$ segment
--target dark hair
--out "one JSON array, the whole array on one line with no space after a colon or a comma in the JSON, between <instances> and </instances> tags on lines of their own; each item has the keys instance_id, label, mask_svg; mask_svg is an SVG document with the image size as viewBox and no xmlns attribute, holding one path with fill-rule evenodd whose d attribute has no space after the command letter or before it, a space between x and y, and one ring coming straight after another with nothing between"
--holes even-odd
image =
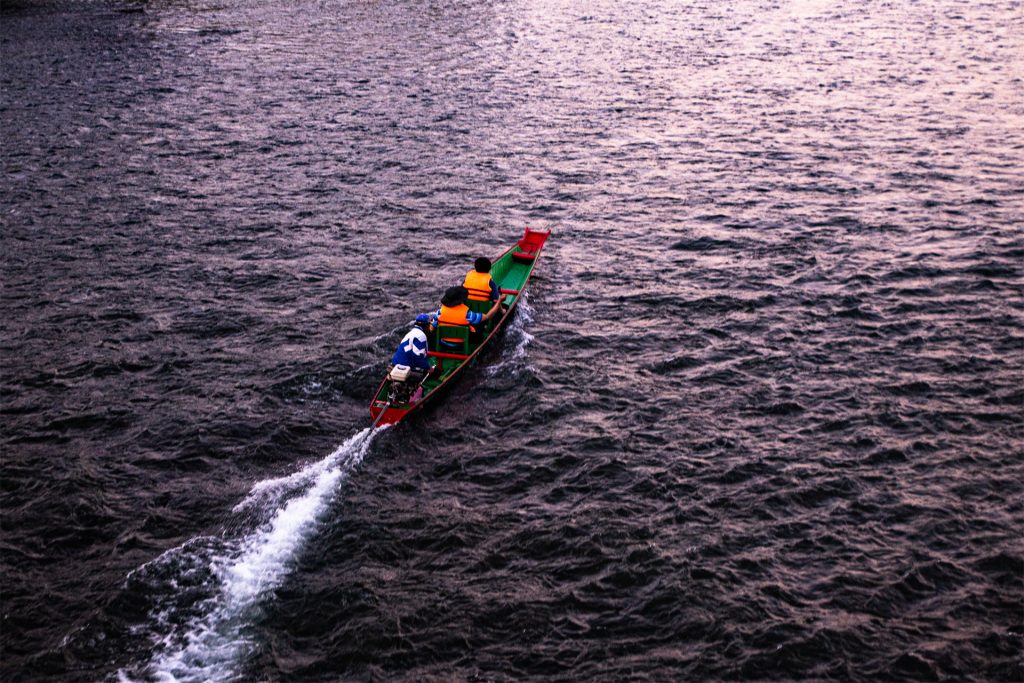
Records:
<instances>
[{"instance_id":1,"label":"dark hair","mask_svg":"<svg viewBox=\"0 0 1024 683\"><path fill-rule=\"evenodd\" d=\"M451 307L459 305L465 302L468 296L468 291L465 287L459 286L447 288L441 301L442 305Z\"/></svg>"},{"instance_id":2,"label":"dark hair","mask_svg":"<svg viewBox=\"0 0 1024 683\"><path fill-rule=\"evenodd\" d=\"M476 271L482 273L488 273L490 270L492 265L490 260L485 257L481 257L476 259L474 266Z\"/></svg>"}]
</instances>

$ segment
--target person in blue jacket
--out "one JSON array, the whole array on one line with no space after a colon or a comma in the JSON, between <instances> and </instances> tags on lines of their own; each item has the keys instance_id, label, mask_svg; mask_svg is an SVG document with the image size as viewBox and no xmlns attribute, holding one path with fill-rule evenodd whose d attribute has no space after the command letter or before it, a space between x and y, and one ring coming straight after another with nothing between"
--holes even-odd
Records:
<instances>
[{"instance_id":1,"label":"person in blue jacket","mask_svg":"<svg viewBox=\"0 0 1024 683\"><path fill-rule=\"evenodd\" d=\"M425 373L431 370L428 354L428 343L427 332L431 325L431 316L427 314L419 314L416 319L413 327L400 342L391 359L392 366L399 365L405 365L421 373Z\"/></svg>"},{"instance_id":2,"label":"person in blue jacket","mask_svg":"<svg viewBox=\"0 0 1024 683\"><path fill-rule=\"evenodd\" d=\"M423 388L422 383L428 375L435 371L435 367L431 365L428 353L428 342L427 333L432 327L431 316L427 314L417 315L414 326L403 338L392 357L389 372L399 365L407 366L410 370L407 379L393 385L397 400L415 403L423 397Z\"/></svg>"}]
</instances>

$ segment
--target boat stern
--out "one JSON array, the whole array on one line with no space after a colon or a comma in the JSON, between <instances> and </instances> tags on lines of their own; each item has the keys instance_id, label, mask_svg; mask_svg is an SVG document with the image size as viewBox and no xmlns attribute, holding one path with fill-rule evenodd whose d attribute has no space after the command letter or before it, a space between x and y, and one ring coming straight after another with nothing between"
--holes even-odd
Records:
<instances>
[{"instance_id":1,"label":"boat stern","mask_svg":"<svg viewBox=\"0 0 1024 683\"><path fill-rule=\"evenodd\" d=\"M370 412L376 426L383 426L395 424L399 422L407 416L410 411L410 407L396 407L380 402L374 402L370 408Z\"/></svg>"}]
</instances>

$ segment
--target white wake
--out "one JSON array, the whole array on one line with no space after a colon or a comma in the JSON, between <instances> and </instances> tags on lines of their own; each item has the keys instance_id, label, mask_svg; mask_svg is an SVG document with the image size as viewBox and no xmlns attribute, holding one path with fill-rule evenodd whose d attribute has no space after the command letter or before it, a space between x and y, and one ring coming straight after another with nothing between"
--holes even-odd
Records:
<instances>
[{"instance_id":1,"label":"white wake","mask_svg":"<svg viewBox=\"0 0 1024 683\"><path fill-rule=\"evenodd\" d=\"M529 304L526 291L521 296L516 308L516 312L507 329L507 349L503 351L501 360L493 365L486 367L484 371L488 376L492 377L511 368L513 375L517 375L527 356L528 348L534 337L526 331L526 327L533 322L534 310Z\"/></svg>"},{"instance_id":2,"label":"white wake","mask_svg":"<svg viewBox=\"0 0 1024 683\"><path fill-rule=\"evenodd\" d=\"M197 538L169 551L129 575L129 580L153 577L168 584L172 590L198 582L210 595L199 603L187 606L192 615L181 620L182 606L173 603L159 608L151 615L157 627L170 631L158 639L156 652L147 665L132 674L123 670L117 675L121 681L131 681L136 674L144 679L171 682L230 681L239 678L238 663L252 645L248 632L254 611L267 593L279 586L342 482L363 459L377 431L367 428L353 436L329 455L294 474L257 483L237 509L271 505L269 521L248 535L237 539ZM281 503L286 494L294 496Z\"/></svg>"}]
</instances>

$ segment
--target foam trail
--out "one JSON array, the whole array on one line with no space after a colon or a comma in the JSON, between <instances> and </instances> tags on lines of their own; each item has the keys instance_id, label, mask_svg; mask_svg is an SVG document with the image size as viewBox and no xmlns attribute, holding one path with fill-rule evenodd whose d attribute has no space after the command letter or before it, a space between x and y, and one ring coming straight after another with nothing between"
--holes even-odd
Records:
<instances>
[{"instance_id":1,"label":"foam trail","mask_svg":"<svg viewBox=\"0 0 1024 683\"><path fill-rule=\"evenodd\" d=\"M238 679L237 663L252 643L246 633L254 610L266 594L281 584L295 558L329 504L333 494L351 471L361 462L378 430L367 428L352 437L325 458L288 477L269 480L266 487L254 486L253 491L269 488L294 492L297 487L308 483L308 489L276 510L266 524L247 536L220 548L209 557L199 555L192 550L193 540L166 554L153 563L206 564L214 585L211 597L198 606L198 613L163 638L159 651L143 670L145 679L169 682L229 681ZM153 615L158 624L168 623L172 614L161 613ZM130 674L120 671L120 681L131 681Z\"/></svg>"},{"instance_id":2,"label":"foam trail","mask_svg":"<svg viewBox=\"0 0 1024 683\"><path fill-rule=\"evenodd\" d=\"M253 507L269 498L272 502L278 499L284 494L312 481L332 467L331 457L309 465L298 471L286 476L269 479L258 482L252 487L244 500L233 507L233 512L238 513L246 509Z\"/></svg>"},{"instance_id":3,"label":"foam trail","mask_svg":"<svg viewBox=\"0 0 1024 683\"><path fill-rule=\"evenodd\" d=\"M492 377L503 371L508 366L516 363L527 356L527 348L534 338L525 329L533 320L534 311L528 302L526 293L524 291L516 308L516 315L510 323L508 330L508 337L512 344L511 350L502 354L503 357L501 361L484 369L487 375Z\"/></svg>"}]
</instances>

